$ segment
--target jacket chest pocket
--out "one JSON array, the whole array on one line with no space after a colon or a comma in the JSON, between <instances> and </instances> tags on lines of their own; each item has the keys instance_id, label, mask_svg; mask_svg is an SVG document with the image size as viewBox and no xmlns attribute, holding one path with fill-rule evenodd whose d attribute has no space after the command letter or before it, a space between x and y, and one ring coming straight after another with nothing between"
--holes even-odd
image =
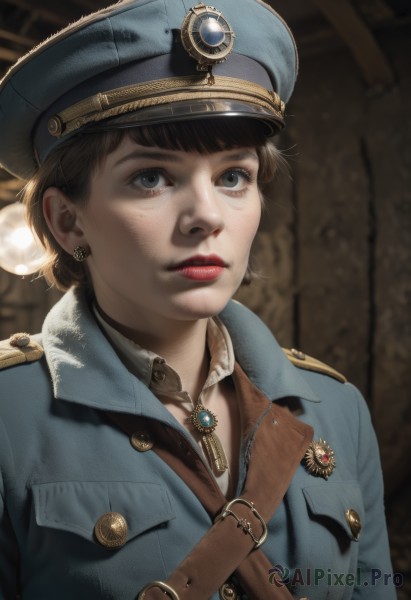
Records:
<instances>
[{"instance_id":1,"label":"jacket chest pocket","mask_svg":"<svg viewBox=\"0 0 411 600\"><path fill-rule=\"evenodd\" d=\"M86 482L71 481L36 484L32 486L36 523L40 527L72 533L91 542L113 549L119 548L138 536L149 530L165 524L175 517L166 489L159 484L148 482Z\"/></svg>"},{"instance_id":2,"label":"jacket chest pocket","mask_svg":"<svg viewBox=\"0 0 411 600\"><path fill-rule=\"evenodd\" d=\"M303 493L312 519L334 531L338 538L343 540L348 544L359 540L364 523L364 509L361 491L356 482L332 482L326 481L323 485L311 486L303 488Z\"/></svg>"},{"instance_id":3,"label":"jacket chest pocket","mask_svg":"<svg viewBox=\"0 0 411 600\"><path fill-rule=\"evenodd\" d=\"M315 484L302 487L306 510L297 516L300 528L298 532L300 548L299 552L288 576L290 588L296 597L305 597L321 600L341 600L350 596L353 586L357 584L358 573L357 568L359 546L357 542L361 537L361 528L365 526L363 501L360 487L355 481L343 482L339 481L333 482L318 479Z\"/></svg>"}]
</instances>

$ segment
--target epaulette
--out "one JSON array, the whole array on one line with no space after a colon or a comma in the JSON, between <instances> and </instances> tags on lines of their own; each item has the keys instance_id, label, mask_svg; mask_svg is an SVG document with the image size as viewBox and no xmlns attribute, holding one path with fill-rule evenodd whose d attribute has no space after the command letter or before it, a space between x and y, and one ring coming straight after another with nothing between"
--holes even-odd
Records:
<instances>
[{"instance_id":1,"label":"epaulette","mask_svg":"<svg viewBox=\"0 0 411 600\"><path fill-rule=\"evenodd\" d=\"M293 348L291 350L283 348L283 350L288 359L296 366L300 368L324 374L336 379L342 383L348 382L347 381L346 377L328 365L300 351Z\"/></svg>"},{"instance_id":2,"label":"epaulette","mask_svg":"<svg viewBox=\"0 0 411 600\"><path fill-rule=\"evenodd\" d=\"M16 333L7 340L0 341L0 370L19 364L27 362L32 362L40 359L44 352L42 347L38 343L31 339L30 335L26 333Z\"/></svg>"}]
</instances>

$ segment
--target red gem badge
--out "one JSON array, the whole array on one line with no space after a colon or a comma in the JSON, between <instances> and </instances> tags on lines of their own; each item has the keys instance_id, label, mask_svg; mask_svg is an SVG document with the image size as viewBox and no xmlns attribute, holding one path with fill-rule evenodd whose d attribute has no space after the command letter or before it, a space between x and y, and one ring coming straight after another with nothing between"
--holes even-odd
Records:
<instances>
[{"instance_id":1,"label":"red gem badge","mask_svg":"<svg viewBox=\"0 0 411 600\"><path fill-rule=\"evenodd\" d=\"M310 474L316 476L321 476L327 479L332 473L336 465L333 450L326 441L320 438L319 441L312 441L303 458L304 465Z\"/></svg>"}]
</instances>

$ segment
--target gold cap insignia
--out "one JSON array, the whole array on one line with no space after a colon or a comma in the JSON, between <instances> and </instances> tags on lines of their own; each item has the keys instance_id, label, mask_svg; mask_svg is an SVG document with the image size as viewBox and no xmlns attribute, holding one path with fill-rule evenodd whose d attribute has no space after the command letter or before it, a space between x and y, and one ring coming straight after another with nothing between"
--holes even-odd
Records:
<instances>
[{"instance_id":1,"label":"gold cap insignia","mask_svg":"<svg viewBox=\"0 0 411 600\"><path fill-rule=\"evenodd\" d=\"M198 4L190 9L183 22L181 28L181 40L184 48L191 57L197 61L197 70L203 71L207 71L214 65L225 61L227 57L233 49L235 34L227 21L220 11L213 7L202 4Z\"/></svg>"},{"instance_id":2,"label":"gold cap insignia","mask_svg":"<svg viewBox=\"0 0 411 600\"><path fill-rule=\"evenodd\" d=\"M336 465L334 457L334 452L328 443L320 438L320 440L318 441L313 440L306 452L303 459L306 469L311 475L324 477L325 480L331 475Z\"/></svg>"}]
</instances>

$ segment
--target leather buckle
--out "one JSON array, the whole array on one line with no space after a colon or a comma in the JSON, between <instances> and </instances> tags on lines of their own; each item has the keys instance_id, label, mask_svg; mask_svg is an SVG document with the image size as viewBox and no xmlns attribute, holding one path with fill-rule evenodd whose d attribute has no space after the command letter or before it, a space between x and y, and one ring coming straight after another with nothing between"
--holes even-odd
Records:
<instances>
[{"instance_id":1,"label":"leather buckle","mask_svg":"<svg viewBox=\"0 0 411 600\"><path fill-rule=\"evenodd\" d=\"M146 594L150 589L154 588L158 588L160 589L173 600L180 600L179 596L172 587L165 583L161 581L153 581L146 585L139 593L136 600L144 600Z\"/></svg>"},{"instance_id":2,"label":"leather buckle","mask_svg":"<svg viewBox=\"0 0 411 600\"><path fill-rule=\"evenodd\" d=\"M268 533L266 524L261 516L254 506L253 502L250 502L242 498L235 498L226 504L220 514L216 517L215 521L222 520L229 516L233 516L237 522L237 527L241 528L243 532L249 535L255 543L254 549L259 548L266 540ZM252 529L251 523L244 518L240 518L232 511L232 506L237 503L243 504L248 507L261 524L263 531L259 539L256 537Z\"/></svg>"}]
</instances>

